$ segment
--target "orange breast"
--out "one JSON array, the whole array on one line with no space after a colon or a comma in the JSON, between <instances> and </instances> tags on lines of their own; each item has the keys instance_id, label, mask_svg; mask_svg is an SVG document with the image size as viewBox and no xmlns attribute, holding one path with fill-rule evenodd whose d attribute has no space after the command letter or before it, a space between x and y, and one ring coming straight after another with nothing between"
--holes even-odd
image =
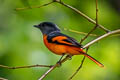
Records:
<instances>
[{"instance_id":1,"label":"orange breast","mask_svg":"<svg viewBox=\"0 0 120 80\"><path fill-rule=\"evenodd\" d=\"M52 43L48 43L47 38L46 40L47 36L44 35L43 40L44 38L44 43L48 49L56 54L61 55L64 53L66 53L66 47L64 45L60 45Z\"/></svg>"},{"instance_id":2,"label":"orange breast","mask_svg":"<svg viewBox=\"0 0 120 80\"><path fill-rule=\"evenodd\" d=\"M46 40L47 36L44 35L43 40L44 38L44 43L49 50L58 55L62 55L63 53L67 54L76 55L80 55L81 54L80 51L84 51L80 48L71 46L56 44L52 43L48 43L47 38Z\"/></svg>"}]
</instances>

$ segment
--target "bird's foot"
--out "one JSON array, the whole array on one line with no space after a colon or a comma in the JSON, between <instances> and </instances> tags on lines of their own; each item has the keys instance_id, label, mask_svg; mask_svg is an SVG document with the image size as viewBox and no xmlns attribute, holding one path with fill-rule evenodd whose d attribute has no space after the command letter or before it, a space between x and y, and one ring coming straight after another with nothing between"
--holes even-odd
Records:
<instances>
[{"instance_id":1,"label":"bird's foot","mask_svg":"<svg viewBox=\"0 0 120 80\"><path fill-rule=\"evenodd\" d=\"M72 60L72 56L74 55L68 55L65 57L69 57L69 60Z\"/></svg>"},{"instance_id":2,"label":"bird's foot","mask_svg":"<svg viewBox=\"0 0 120 80\"><path fill-rule=\"evenodd\" d=\"M55 64L58 64L58 67L61 67L62 65L61 61L59 61Z\"/></svg>"}]
</instances>

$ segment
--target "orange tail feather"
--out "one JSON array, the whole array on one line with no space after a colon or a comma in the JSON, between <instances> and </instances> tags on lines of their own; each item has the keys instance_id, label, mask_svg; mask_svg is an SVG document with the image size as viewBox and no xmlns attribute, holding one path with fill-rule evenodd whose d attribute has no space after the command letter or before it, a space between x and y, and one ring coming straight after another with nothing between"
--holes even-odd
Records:
<instances>
[{"instance_id":1,"label":"orange tail feather","mask_svg":"<svg viewBox=\"0 0 120 80\"><path fill-rule=\"evenodd\" d=\"M104 65L89 55L85 53L83 55L87 57L97 64L98 66L103 67L104 67Z\"/></svg>"}]
</instances>

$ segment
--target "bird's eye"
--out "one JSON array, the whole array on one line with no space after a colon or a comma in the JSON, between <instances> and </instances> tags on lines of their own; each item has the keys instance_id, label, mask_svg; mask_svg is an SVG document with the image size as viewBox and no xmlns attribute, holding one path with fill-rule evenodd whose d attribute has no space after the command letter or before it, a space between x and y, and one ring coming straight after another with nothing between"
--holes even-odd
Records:
<instances>
[{"instance_id":1,"label":"bird's eye","mask_svg":"<svg viewBox=\"0 0 120 80\"><path fill-rule=\"evenodd\" d=\"M46 26L46 24L42 24L42 26Z\"/></svg>"}]
</instances>

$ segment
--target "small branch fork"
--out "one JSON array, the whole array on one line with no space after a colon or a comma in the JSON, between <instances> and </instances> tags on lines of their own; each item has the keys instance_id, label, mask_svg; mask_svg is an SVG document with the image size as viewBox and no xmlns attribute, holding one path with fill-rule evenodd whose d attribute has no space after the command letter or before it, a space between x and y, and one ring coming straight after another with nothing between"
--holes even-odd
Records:
<instances>
[{"instance_id":1,"label":"small branch fork","mask_svg":"<svg viewBox=\"0 0 120 80\"><path fill-rule=\"evenodd\" d=\"M92 30L90 30L90 31L85 37L81 39L80 44L84 41L85 41L86 38L94 31L95 31L98 26L98 1L96 0L96 23L95 28L94 26Z\"/></svg>"},{"instance_id":2,"label":"small branch fork","mask_svg":"<svg viewBox=\"0 0 120 80\"><path fill-rule=\"evenodd\" d=\"M17 11L20 10L24 10L34 8L41 8L41 7L49 5L55 2L56 2L68 8L69 8L75 12L79 14L89 21L90 22L96 25L95 26L84 38L83 37L80 43L82 43L86 38L87 40L88 35L89 37L93 31L96 30L97 26L98 27L105 31L106 33L103 35L91 41L84 46L82 47L87 49L86 52L88 51L88 47L104 38L114 34L120 34L120 29L112 31L111 31L107 29L103 26L99 24L98 23L98 11L97 2L98 4L97 0L96 1L96 21L92 19L83 13L79 10L69 5L64 3L60 0L54 0L46 4L44 4L40 6L31 6L31 8L27 7L22 8L18 8L14 9ZM35 65L25 66L11 67L6 66L2 65L0 65L1 68L14 69L28 68L37 67L48 67L49 69L37 80L42 80L52 71L57 67L60 65L57 63L54 65L37 65L39 64ZM75 76L82 67L83 63L85 59L85 55L83 59L84 60L82 60L80 65L78 69L76 71L69 79L70 80ZM61 60L61 64L68 60L68 59L71 57L67 56L65 58Z\"/></svg>"}]
</instances>

